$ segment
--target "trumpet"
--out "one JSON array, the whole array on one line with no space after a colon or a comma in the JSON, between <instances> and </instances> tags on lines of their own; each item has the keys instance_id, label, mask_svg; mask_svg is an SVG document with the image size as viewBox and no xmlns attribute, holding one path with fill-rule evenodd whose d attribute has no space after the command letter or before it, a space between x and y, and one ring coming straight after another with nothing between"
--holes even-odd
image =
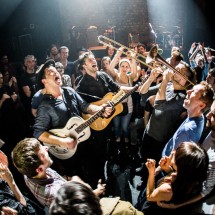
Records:
<instances>
[{"instance_id":1,"label":"trumpet","mask_svg":"<svg viewBox=\"0 0 215 215\"><path fill-rule=\"evenodd\" d=\"M159 55L159 51L157 45L153 46L146 57L139 53L136 53L137 57L141 57L141 58L146 60L146 62L143 61L138 58L131 56L133 58L140 63L150 68L151 69L153 69L159 66L164 65L168 68L172 70L173 72L178 74L184 78L188 83L189 81L189 85L186 87L183 86L175 80L172 81L174 81L184 89L186 90L190 85L195 85L195 84L177 70L167 62ZM130 52L134 52L135 51L118 42L102 35L101 35L99 36L98 37L98 42L106 46L111 46L114 50L119 51L117 50L121 47ZM127 52L123 51L121 52L127 56L128 55ZM152 64L155 64L155 66L150 65ZM149 76L145 78L147 79ZM118 48L116 47L117 45L118 47Z\"/></svg>"}]
</instances>

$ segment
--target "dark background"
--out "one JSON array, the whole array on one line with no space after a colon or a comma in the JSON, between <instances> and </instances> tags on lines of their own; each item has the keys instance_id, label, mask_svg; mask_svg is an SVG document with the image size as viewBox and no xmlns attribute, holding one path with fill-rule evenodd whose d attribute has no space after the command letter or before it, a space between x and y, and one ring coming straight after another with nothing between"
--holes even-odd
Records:
<instances>
[{"instance_id":1,"label":"dark background","mask_svg":"<svg viewBox=\"0 0 215 215\"><path fill-rule=\"evenodd\" d=\"M70 59L73 60L77 57L77 49L88 44L86 35L88 26L96 26L98 35L104 34L107 29L113 27L114 31L115 40L127 46L129 45L129 32L133 35L136 42L136 39L146 44L154 42L154 34L152 34L149 24L150 22L158 37L163 37L163 32L170 32L170 37L174 36L175 25L180 27L180 37L183 36L182 52L186 55L192 42L204 42L205 46L209 46L215 49L215 23L213 18L214 4L214 0L131 0L41 0L0 0L0 55L8 54L10 61L23 61L24 56L28 54L33 54L42 62L46 55L47 50L51 43L55 43L59 45L67 45L70 49ZM169 47L163 47L164 51L163 56L170 54Z\"/></svg>"}]
</instances>

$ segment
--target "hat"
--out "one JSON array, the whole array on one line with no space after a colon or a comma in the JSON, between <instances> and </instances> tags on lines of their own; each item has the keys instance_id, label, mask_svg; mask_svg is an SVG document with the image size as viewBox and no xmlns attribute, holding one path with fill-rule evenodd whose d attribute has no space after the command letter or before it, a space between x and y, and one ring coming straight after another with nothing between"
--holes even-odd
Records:
<instances>
[{"instance_id":1,"label":"hat","mask_svg":"<svg viewBox=\"0 0 215 215\"><path fill-rule=\"evenodd\" d=\"M40 89L44 88L44 86L42 82L40 81L43 79L44 75L45 69L52 65L54 68L55 66L55 61L52 59L50 59L48 60L38 68L36 72L37 76L37 83L38 89Z\"/></svg>"}]
</instances>

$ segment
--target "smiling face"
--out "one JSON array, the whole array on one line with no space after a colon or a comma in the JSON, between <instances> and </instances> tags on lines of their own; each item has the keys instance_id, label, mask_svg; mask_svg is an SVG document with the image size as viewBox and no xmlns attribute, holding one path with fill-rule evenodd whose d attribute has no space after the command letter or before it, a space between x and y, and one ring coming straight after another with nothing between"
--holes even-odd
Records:
<instances>
[{"instance_id":1,"label":"smiling face","mask_svg":"<svg viewBox=\"0 0 215 215\"><path fill-rule=\"evenodd\" d=\"M123 59L119 64L119 72L126 73L127 74L131 69L130 65L127 61L123 61Z\"/></svg>"},{"instance_id":2,"label":"smiling face","mask_svg":"<svg viewBox=\"0 0 215 215\"><path fill-rule=\"evenodd\" d=\"M69 49L67 48L62 48L59 53L60 59L63 61L68 59L69 55Z\"/></svg>"},{"instance_id":3,"label":"smiling face","mask_svg":"<svg viewBox=\"0 0 215 215\"><path fill-rule=\"evenodd\" d=\"M108 51L108 56L111 57L113 56L114 52L114 48L110 47L109 46L107 53Z\"/></svg>"},{"instance_id":4,"label":"smiling face","mask_svg":"<svg viewBox=\"0 0 215 215\"><path fill-rule=\"evenodd\" d=\"M36 61L34 57L35 56L28 56L30 57L26 57L25 61L25 65L27 69L27 72L29 70L30 71L34 70L35 64L36 66Z\"/></svg>"},{"instance_id":5,"label":"smiling face","mask_svg":"<svg viewBox=\"0 0 215 215\"><path fill-rule=\"evenodd\" d=\"M143 46L139 46L138 49L138 53L143 54L147 51L146 50Z\"/></svg>"},{"instance_id":6,"label":"smiling face","mask_svg":"<svg viewBox=\"0 0 215 215\"><path fill-rule=\"evenodd\" d=\"M98 70L97 62L94 56L95 55L89 55L85 60L85 64L84 62L83 67L87 73L96 73Z\"/></svg>"},{"instance_id":7,"label":"smiling face","mask_svg":"<svg viewBox=\"0 0 215 215\"><path fill-rule=\"evenodd\" d=\"M200 112L204 109L206 105L201 99L202 95L204 91L204 86L203 86L200 84L196 85L192 88L193 89L187 91L187 95L184 101L183 107L186 109L190 112L196 112L194 111Z\"/></svg>"},{"instance_id":8,"label":"smiling face","mask_svg":"<svg viewBox=\"0 0 215 215\"><path fill-rule=\"evenodd\" d=\"M110 65L110 60L103 60L102 62L102 66L101 67L105 70L109 69Z\"/></svg>"}]
</instances>

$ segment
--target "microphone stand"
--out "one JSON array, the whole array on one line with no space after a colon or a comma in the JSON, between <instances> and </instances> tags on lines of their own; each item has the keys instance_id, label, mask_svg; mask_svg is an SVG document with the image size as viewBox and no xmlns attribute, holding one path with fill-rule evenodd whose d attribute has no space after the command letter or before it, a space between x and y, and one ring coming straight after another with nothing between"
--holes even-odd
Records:
<instances>
[{"instance_id":1,"label":"microphone stand","mask_svg":"<svg viewBox=\"0 0 215 215\"><path fill-rule=\"evenodd\" d=\"M151 31L151 32L154 36L154 42L156 45L157 34L154 30L150 22L149 24Z\"/></svg>"}]
</instances>

